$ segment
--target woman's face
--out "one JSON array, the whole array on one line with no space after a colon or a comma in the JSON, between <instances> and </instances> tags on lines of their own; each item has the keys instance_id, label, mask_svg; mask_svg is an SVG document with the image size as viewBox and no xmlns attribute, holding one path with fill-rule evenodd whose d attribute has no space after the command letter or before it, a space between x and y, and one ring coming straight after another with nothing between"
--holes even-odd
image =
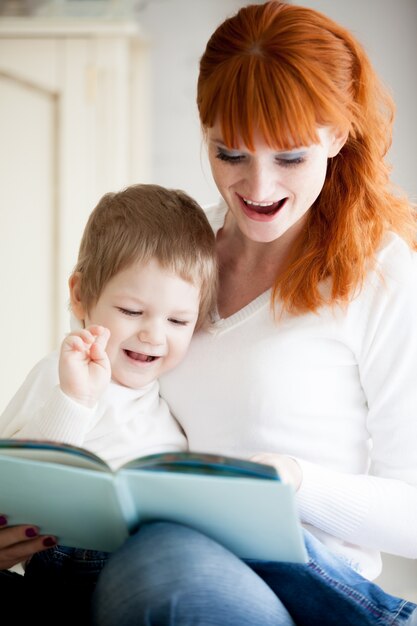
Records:
<instances>
[{"instance_id":1,"label":"woman's face","mask_svg":"<svg viewBox=\"0 0 417 626\"><path fill-rule=\"evenodd\" d=\"M267 145L259 133L255 135L254 151L250 151L244 144L240 143L232 149L227 148L223 141L220 125L216 124L208 130L207 138L210 164L216 185L227 204L238 228L249 239L258 242L270 242L276 240L304 217L320 193L325 180L328 158L336 155L344 143L344 137L339 137L327 127L318 129L320 143L284 151L273 149Z\"/></svg>"}]
</instances>

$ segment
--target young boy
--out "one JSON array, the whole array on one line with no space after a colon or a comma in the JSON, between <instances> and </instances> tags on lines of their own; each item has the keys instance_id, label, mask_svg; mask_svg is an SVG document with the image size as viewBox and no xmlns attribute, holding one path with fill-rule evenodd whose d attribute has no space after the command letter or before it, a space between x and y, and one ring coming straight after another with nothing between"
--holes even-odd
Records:
<instances>
[{"instance_id":1,"label":"young boy","mask_svg":"<svg viewBox=\"0 0 417 626\"><path fill-rule=\"evenodd\" d=\"M187 447L185 436L159 394L158 376L176 366L184 356L194 331L206 323L214 303L216 287L215 237L203 211L186 193L153 185L134 185L118 193L105 194L91 214L82 237L77 264L69 280L70 304L76 328L63 340L60 352L47 356L35 366L0 418L0 437L50 439L84 447L99 455L114 468L135 457L165 451L182 450ZM109 554L57 545L55 538L49 536L43 546L55 546L34 555L26 565L24 578L10 572L15 590L26 599L22 611L28 610L28 619L39 610L45 625L60 623L90 625L89 605L97 574L106 562ZM33 538L42 530L32 527Z\"/></svg>"},{"instance_id":2,"label":"young boy","mask_svg":"<svg viewBox=\"0 0 417 626\"><path fill-rule=\"evenodd\" d=\"M101 457L115 468L135 457L159 452L186 449L186 439L159 393L158 376L179 364L185 354L194 331L204 325L213 306L216 288L216 267L213 232L202 209L185 193L152 185L134 185L122 191L105 194L91 214L82 237L77 264L69 280L70 307L77 326L63 341L60 352L47 356L35 366L0 418L0 437L44 439L59 441L87 448Z\"/></svg>"}]
</instances>

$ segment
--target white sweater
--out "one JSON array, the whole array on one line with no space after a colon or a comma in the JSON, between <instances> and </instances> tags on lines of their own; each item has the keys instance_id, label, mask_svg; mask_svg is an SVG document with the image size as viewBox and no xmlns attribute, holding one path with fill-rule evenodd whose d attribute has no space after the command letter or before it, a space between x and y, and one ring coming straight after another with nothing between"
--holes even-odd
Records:
<instances>
[{"instance_id":1,"label":"white sweater","mask_svg":"<svg viewBox=\"0 0 417 626\"><path fill-rule=\"evenodd\" d=\"M169 411L167 403L159 397L159 384L156 380L141 390L128 388L111 382L96 406L92 410L73 401L61 391L59 386L58 367L58 353L53 353L43 359L33 368L20 388L8 405L0 418L0 438L26 438L55 440L86 448L101 457L114 469L134 458L160 452L188 449L186 440L178 424Z\"/></svg>"},{"instance_id":2,"label":"white sweater","mask_svg":"<svg viewBox=\"0 0 417 626\"><path fill-rule=\"evenodd\" d=\"M190 449L225 454L247 458L258 452L279 452L298 458L303 472L303 482L296 496L301 520L315 535L365 576L372 579L381 572L380 550L417 559L417 257L400 238L393 234L388 236L377 256L377 271L370 272L361 291L346 308L322 308L318 313L293 317L286 315L276 323L271 314L269 290L229 318L217 320L210 330L196 333L184 362L160 379L161 393L186 432ZM226 208L222 205L207 211L215 232L222 226Z\"/></svg>"}]
</instances>

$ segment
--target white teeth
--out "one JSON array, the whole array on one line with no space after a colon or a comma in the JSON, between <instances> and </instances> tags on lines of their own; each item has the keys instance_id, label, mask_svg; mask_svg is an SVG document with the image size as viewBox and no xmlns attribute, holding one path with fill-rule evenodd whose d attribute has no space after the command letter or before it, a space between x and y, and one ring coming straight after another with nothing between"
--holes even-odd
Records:
<instances>
[{"instance_id":1,"label":"white teeth","mask_svg":"<svg viewBox=\"0 0 417 626\"><path fill-rule=\"evenodd\" d=\"M277 203L275 202L256 202L243 198L246 204L255 206L264 207L268 207L272 206Z\"/></svg>"}]
</instances>

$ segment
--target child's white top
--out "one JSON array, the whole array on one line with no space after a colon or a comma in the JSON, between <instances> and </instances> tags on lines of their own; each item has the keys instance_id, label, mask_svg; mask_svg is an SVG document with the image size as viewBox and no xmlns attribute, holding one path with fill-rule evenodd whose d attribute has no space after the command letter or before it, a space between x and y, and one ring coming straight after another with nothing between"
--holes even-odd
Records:
<instances>
[{"instance_id":1,"label":"child's white top","mask_svg":"<svg viewBox=\"0 0 417 626\"><path fill-rule=\"evenodd\" d=\"M32 370L1 416L0 421L0 438L20 438L49 439L83 447L93 452L102 458L115 469L133 458L159 452L182 450L188 449L186 440L178 424L171 414L165 401L159 397L159 384L156 380L141 390L128 388L111 382L100 400L94 408L87 408L75 402L63 393L59 387L58 366L58 353L53 353L40 361Z\"/></svg>"}]
</instances>

